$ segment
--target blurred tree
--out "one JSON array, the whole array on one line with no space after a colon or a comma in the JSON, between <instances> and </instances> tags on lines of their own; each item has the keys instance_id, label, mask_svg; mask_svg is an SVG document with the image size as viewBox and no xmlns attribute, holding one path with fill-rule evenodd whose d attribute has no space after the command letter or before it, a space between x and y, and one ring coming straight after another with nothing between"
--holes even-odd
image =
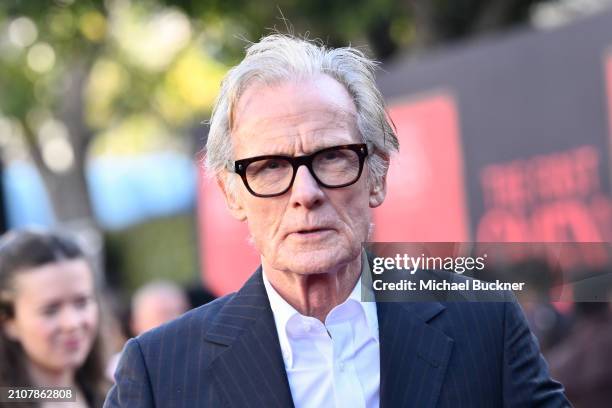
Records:
<instances>
[{"instance_id":1,"label":"blurred tree","mask_svg":"<svg viewBox=\"0 0 612 408\"><path fill-rule=\"evenodd\" d=\"M105 28L99 4L92 2L80 2L72 8L56 6L56 10L39 7L33 2L8 1L0 4L0 25L2 32L0 59L0 113L12 122L12 137L21 136L47 187L58 222L93 219L83 169L86 149L93 131L84 121L84 88L89 70L100 48L100 39Z\"/></svg>"},{"instance_id":2,"label":"blurred tree","mask_svg":"<svg viewBox=\"0 0 612 408\"><path fill-rule=\"evenodd\" d=\"M209 55L202 45L207 39L207 30L199 30L195 35L191 20L182 12L164 7L153 1L142 2L89 0L57 0L45 8L33 1L7 0L0 5L0 118L13 139L20 139L38 169L46 185L57 221L62 224L81 223L95 225L85 177L85 164L89 154L132 154L162 147L167 149L175 134L181 134L196 121L206 117L214 100L220 80L227 68Z\"/></svg>"}]
</instances>

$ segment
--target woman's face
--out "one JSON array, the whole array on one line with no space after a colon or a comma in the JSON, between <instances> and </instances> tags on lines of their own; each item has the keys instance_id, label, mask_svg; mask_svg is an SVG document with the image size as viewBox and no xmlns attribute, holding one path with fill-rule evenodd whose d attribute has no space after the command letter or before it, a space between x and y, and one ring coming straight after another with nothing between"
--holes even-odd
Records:
<instances>
[{"instance_id":1,"label":"woman's face","mask_svg":"<svg viewBox=\"0 0 612 408\"><path fill-rule=\"evenodd\" d=\"M20 342L31 363L42 369L55 372L78 369L84 362L90 350L97 332L98 320L98 306L94 294L93 274L86 262L81 258L44 265L18 272L14 278L14 317L6 322L6 332L9 337Z\"/></svg>"}]
</instances>

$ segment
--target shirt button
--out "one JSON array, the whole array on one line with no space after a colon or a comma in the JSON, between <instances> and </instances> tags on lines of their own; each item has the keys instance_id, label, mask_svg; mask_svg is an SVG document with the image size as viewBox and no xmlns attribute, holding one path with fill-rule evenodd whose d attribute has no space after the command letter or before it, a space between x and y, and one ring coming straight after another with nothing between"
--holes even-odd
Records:
<instances>
[{"instance_id":1,"label":"shirt button","mask_svg":"<svg viewBox=\"0 0 612 408\"><path fill-rule=\"evenodd\" d=\"M345 366L344 362L339 362L338 366L340 371L344 371Z\"/></svg>"}]
</instances>

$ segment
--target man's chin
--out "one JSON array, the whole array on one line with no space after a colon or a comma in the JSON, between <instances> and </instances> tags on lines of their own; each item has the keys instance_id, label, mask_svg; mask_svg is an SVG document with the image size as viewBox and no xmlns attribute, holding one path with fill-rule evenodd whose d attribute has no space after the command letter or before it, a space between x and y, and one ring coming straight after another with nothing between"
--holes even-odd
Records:
<instances>
[{"instance_id":1,"label":"man's chin","mask_svg":"<svg viewBox=\"0 0 612 408\"><path fill-rule=\"evenodd\" d=\"M355 259L359 255L359 251L355 254L345 248L330 247L324 248L303 249L294 252L288 251L284 253L288 255L283 256L278 269L283 270L302 275L308 275L334 272Z\"/></svg>"}]
</instances>

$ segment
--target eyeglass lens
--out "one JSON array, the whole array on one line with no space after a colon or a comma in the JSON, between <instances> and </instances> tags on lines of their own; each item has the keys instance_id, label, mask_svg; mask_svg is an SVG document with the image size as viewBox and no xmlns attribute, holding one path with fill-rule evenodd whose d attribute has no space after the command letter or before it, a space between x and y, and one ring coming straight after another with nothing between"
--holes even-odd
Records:
<instances>
[{"instance_id":1,"label":"eyeglass lens","mask_svg":"<svg viewBox=\"0 0 612 408\"><path fill-rule=\"evenodd\" d=\"M360 168L360 161L358 153L348 148L340 148L336 150L326 150L314 155L312 163L312 169L316 177L324 184L330 187L341 186L354 181L358 177ZM246 179L251 189L258 194L266 195L280 193L288 188L293 177L293 166L288 160L277 158L260 160L250 163L246 169Z\"/></svg>"}]
</instances>

